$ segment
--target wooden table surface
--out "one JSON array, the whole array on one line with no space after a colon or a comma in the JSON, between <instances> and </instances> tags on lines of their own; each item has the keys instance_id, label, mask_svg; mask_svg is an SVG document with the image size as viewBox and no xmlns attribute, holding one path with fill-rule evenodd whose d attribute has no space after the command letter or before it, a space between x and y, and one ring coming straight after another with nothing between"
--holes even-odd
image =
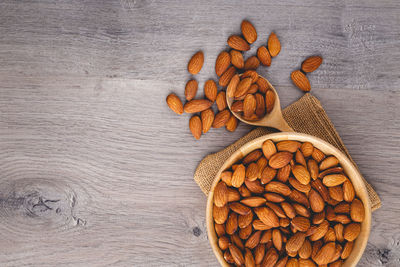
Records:
<instances>
[{"instance_id":1,"label":"wooden table surface","mask_svg":"<svg viewBox=\"0 0 400 267\"><path fill-rule=\"evenodd\" d=\"M275 30L282 43L282 51L269 68L260 71L276 86L284 107L303 94L291 84L289 75L308 55L321 54L325 61L318 70L310 75L314 95L319 98L365 177L374 187L382 199L382 208L374 213L370 241L359 266L400 266L400 122L400 2L394 0L328 1L309 0L300 2L291 0L269 1L161 1L119 0L21 1L3 0L0 4L0 266L218 266L207 239L205 221L206 198L193 180L193 173L200 160L209 153L219 151L252 129L242 123L235 133L230 133L223 129L212 130L196 142L188 130L188 115L177 116L168 109L164 99L171 91L183 98L184 84L190 77L186 70L187 61L195 51L202 49L205 54L205 65L197 78L200 83L199 97L203 94L202 87L206 79L215 78L214 65L217 54L227 48L226 40L229 35L239 32L242 19L252 20L260 36L248 55L252 55L258 46L265 43L270 32Z\"/></svg>"}]
</instances>

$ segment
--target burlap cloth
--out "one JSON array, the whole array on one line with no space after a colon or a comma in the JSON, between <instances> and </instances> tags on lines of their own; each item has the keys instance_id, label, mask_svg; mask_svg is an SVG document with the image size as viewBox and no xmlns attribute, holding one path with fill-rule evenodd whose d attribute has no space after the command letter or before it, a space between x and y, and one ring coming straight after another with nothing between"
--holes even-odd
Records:
<instances>
[{"instance_id":1,"label":"burlap cloth","mask_svg":"<svg viewBox=\"0 0 400 267\"><path fill-rule=\"evenodd\" d=\"M356 167L356 165L352 159L332 123L325 112L318 99L310 94L305 94L304 96L283 110L283 116L291 127L297 132L309 134L320 138L330 143L346 154ZM196 170L194 175L194 179L202 191L207 195L210 189L215 176L222 165L235 151L246 143L254 139L269 133L276 132L273 128L258 127L247 134L226 148L216 153L208 155L201 161ZM371 205L373 211L381 207L381 200L370 184L363 178L368 192Z\"/></svg>"}]
</instances>

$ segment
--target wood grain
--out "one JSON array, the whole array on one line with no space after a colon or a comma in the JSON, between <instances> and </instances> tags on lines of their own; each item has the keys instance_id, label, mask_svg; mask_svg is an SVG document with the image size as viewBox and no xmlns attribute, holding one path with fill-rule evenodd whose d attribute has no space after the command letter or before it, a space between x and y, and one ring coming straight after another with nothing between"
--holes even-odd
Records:
<instances>
[{"instance_id":1,"label":"wood grain","mask_svg":"<svg viewBox=\"0 0 400 267\"><path fill-rule=\"evenodd\" d=\"M377 1L369 0L358 1L342 0L323 2L315 0L295 1L180 1L123 0L119 1L90 0L86 1L19 1L3 0L0 6L0 266L216 266L217 262L206 237L205 213L206 199L192 179L196 164L207 154L221 149L248 132L251 127L241 124L234 134L223 130L212 130L196 142L188 130L188 115L178 116L170 112L165 102L166 96L174 90L183 100L184 85L190 76L186 70L187 61L196 50L203 49L206 63L197 78L201 89L207 78L215 78L214 63L219 52L227 48L226 40L229 35L240 32L240 23L243 18L249 19L257 28L259 38L245 57L254 54L258 46L265 43L270 32L275 31L282 42L282 50L269 68L260 71L277 89L284 107L302 94L291 83L289 75L309 55L322 54L325 62L310 76L312 92L320 99L366 179L375 187L383 202L382 208L373 214L370 240L359 266L396 266L400 264L399 182L400 140L399 108L400 96L400 2L392 0ZM204 93L199 89L198 98Z\"/></svg>"}]
</instances>

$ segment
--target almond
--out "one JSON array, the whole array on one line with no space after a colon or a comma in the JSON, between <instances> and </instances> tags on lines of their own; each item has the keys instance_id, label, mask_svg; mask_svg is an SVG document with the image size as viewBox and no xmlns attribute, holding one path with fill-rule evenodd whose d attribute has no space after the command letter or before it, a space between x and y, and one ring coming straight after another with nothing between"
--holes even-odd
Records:
<instances>
[{"instance_id":1,"label":"almond","mask_svg":"<svg viewBox=\"0 0 400 267\"><path fill-rule=\"evenodd\" d=\"M221 173L220 178L223 181L229 186L232 186L231 181L232 176L232 172L228 171L225 171Z\"/></svg>"},{"instance_id":2,"label":"almond","mask_svg":"<svg viewBox=\"0 0 400 267\"><path fill-rule=\"evenodd\" d=\"M329 264L329 267L341 267L343 264L344 263L340 260L338 260Z\"/></svg>"},{"instance_id":3,"label":"almond","mask_svg":"<svg viewBox=\"0 0 400 267\"><path fill-rule=\"evenodd\" d=\"M301 232L306 232L310 227L310 223L309 219L299 216L297 216L292 219L291 223L295 229L296 229Z\"/></svg>"},{"instance_id":4,"label":"almond","mask_svg":"<svg viewBox=\"0 0 400 267\"><path fill-rule=\"evenodd\" d=\"M239 248L232 244L229 244L229 252L230 252L235 263L240 266L244 264L244 258L242 254L242 253Z\"/></svg>"},{"instance_id":5,"label":"almond","mask_svg":"<svg viewBox=\"0 0 400 267\"><path fill-rule=\"evenodd\" d=\"M325 176L329 174L337 173L341 173L343 172L343 168L341 167L332 167L334 168L330 168L325 170L318 175L319 178L323 178Z\"/></svg>"},{"instance_id":6,"label":"almond","mask_svg":"<svg viewBox=\"0 0 400 267\"><path fill-rule=\"evenodd\" d=\"M228 247L230 241L229 241L228 237L224 236L220 237L218 240L218 244L221 250L226 250Z\"/></svg>"},{"instance_id":7,"label":"almond","mask_svg":"<svg viewBox=\"0 0 400 267\"><path fill-rule=\"evenodd\" d=\"M218 110L221 111L227 108L226 95L224 91L220 91L216 97L216 102Z\"/></svg>"},{"instance_id":8,"label":"almond","mask_svg":"<svg viewBox=\"0 0 400 267\"><path fill-rule=\"evenodd\" d=\"M309 237L310 241L315 241L319 240L324 237L327 232L329 228L329 222L325 220L320 224L317 227L314 233Z\"/></svg>"},{"instance_id":9,"label":"almond","mask_svg":"<svg viewBox=\"0 0 400 267\"><path fill-rule=\"evenodd\" d=\"M267 113L269 113L273 110L275 102L275 93L271 90L267 90L265 98L266 102L266 109Z\"/></svg>"},{"instance_id":10,"label":"almond","mask_svg":"<svg viewBox=\"0 0 400 267\"><path fill-rule=\"evenodd\" d=\"M304 157L308 157L311 156L314 148L312 144L309 142L305 142L301 145L300 149L302 152L304 156Z\"/></svg>"},{"instance_id":11,"label":"almond","mask_svg":"<svg viewBox=\"0 0 400 267\"><path fill-rule=\"evenodd\" d=\"M347 179L347 177L342 174L329 174L331 175L326 175L323 179L323 184L326 186L331 187L340 185L344 183Z\"/></svg>"},{"instance_id":12,"label":"almond","mask_svg":"<svg viewBox=\"0 0 400 267\"><path fill-rule=\"evenodd\" d=\"M304 166L305 167L307 167L307 164L305 159L301 151L299 150L297 150L295 156L295 158L296 162Z\"/></svg>"},{"instance_id":13,"label":"almond","mask_svg":"<svg viewBox=\"0 0 400 267\"><path fill-rule=\"evenodd\" d=\"M268 40L268 49L270 53L271 57L276 57L279 53L281 49L281 45L279 40L275 33L273 32L272 32L269 37Z\"/></svg>"},{"instance_id":14,"label":"almond","mask_svg":"<svg viewBox=\"0 0 400 267\"><path fill-rule=\"evenodd\" d=\"M254 220L252 224L254 229L257 230L268 230L274 227L266 224L265 224L260 220Z\"/></svg>"},{"instance_id":15,"label":"almond","mask_svg":"<svg viewBox=\"0 0 400 267\"><path fill-rule=\"evenodd\" d=\"M281 205L281 206L285 213L287 217L291 218L292 219L296 216L296 212L293 206L290 204L286 202L282 202Z\"/></svg>"},{"instance_id":16,"label":"almond","mask_svg":"<svg viewBox=\"0 0 400 267\"><path fill-rule=\"evenodd\" d=\"M241 228L245 228L250 225L253 219L253 212L251 212L245 215L239 215L238 220L238 226Z\"/></svg>"},{"instance_id":17,"label":"almond","mask_svg":"<svg viewBox=\"0 0 400 267\"><path fill-rule=\"evenodd\" d=\"M281 208L281 207L275 204L276 203L267 202L266 205L267 206L272 209L279 218L286 218L286 216L284 212Z\"/></svg>"},{"instance_id":18,"label":"almond","mask_svg":"<svg viewBox=\"0 0 400 267\"><path fill-rule=\"evenodd\" d=\"M300 192L296 190L292 190L292 192L289 196L289 200L290 199L295 202L299 203L305 206L305 207L309 207L310 205L307 196L303 193Z\"/></svg>"},{"instance_id":19,"label":"almond","mask_svg":"<svg viewBox=\"0 0 400 267\"><path fill-rule=\"evenodd\" d=\"M277 252L274 248L270 248L266 253L264 258L261 264L262 267L266 267L273 266L275 265L279 258L279 256Z\"/></svg>"},{"instance_id":20,"label":"almond","mask_svg":"<svg viewBox=\"0 0 400 267\"><path fill-rule=\"evenodd\" d=\"M227 41L228 45L233 49L241 51L246 51L250 50L250 46L249 45L244 39L237 35L233 35L229 37Z\"/></svg>"},{"instance_id":21,"label":"almond","mask_svg":"<svg viewBox=\"0 0 400 267\"><path fill-rule=\"evenodd\" d=\"M330 242L326 244L317 252L317 253L313 259L318 265L328 264L335 253L336 246L334 242Z\"/></svg>"},{"instance_id":22,"label":"almond","mask_svg":"<svg viewBox=\"0 0 400 267\"><path fill-rule=\"evenodd\" d=\"M251 235L247 240L245 244L245 247L252 249L256 247L259 244L262 232L263 231L257 231Z\"/></svg>"},{"instance_id":23,"label":"almond","mask_svg":"<svg viewBox=\"0 0 400 267\"><path fill-rule=\"evenodd\" d=\"M227 88L227 93L228 97L234 97L235 92L240 80L240 78L238 74L235 74L230 81Z\"/></svg>"},{"instance_id":24,"label":"almond","mask_svg":"<svg viewBox=\"0 0 400 267\"><path fill-rule=\"evenodd\" d=\"M243 56L241 52L235 50L231 50L230 52L231 60L232 65L239 69L243 69L244 67L244 61Z\"/></svg>"},{"instance_id":25,"label":"almond","mask_svg":"<svg viewBox=\"0 0 400 267\"><path fill-rule=\"evenodd\" d=\"M292 168L292 172L295 177L301 184L305 185L309 184L310 180L310 174L306 168L302 165L296 165Z\"/></svg>"},{"instance_id":26,"label":"almond","mask_svg":"<svg viewBox=\"0 0 400 267\"><path fill-rule=\"evenodd\" d=\"M348 224L352 221L351 220L347 215L343 214L338 214L336 215L335 216L334 221L344 224Z\"/></svg>"},{"instance_id":27,"label":"almond","mask_svg":"<svg viewBox=\"0 0 400 267\"><path fill-rule=\"evenodd\" d=\"M287 263L289 258L287 257L289 256L286 256L280 259L279 260L275 265L275 267L284 267L288 265L286 265Z\"/></svg>"},{"instance_id":28,"label":"almond","mask_svg":"<svg viewBox=\"0 0 400 267\"><path fill-rule=\"evenodd\" d=\"M330 199L329 193L328 190L323 184L320 179L317 179L313 181L312 180L311 184L314 189L318 191L318 192L324 200L324 201L328 202Z\"/></svg>"},{"instance_id":29,"label":"almond","mask_svg":"<svg viewBox=\"0 0 400 267\"><path fill-rule=\"evenodd\" d=\"M298 70L291 72L291 78L293 83L300 89L305 92L307 92L311 90L310 82L309 81L305 74L299 70Z\"/></svg>"},{"instance_id":30,"label":"almond","mask_svg":"<svg viewBox=\"0 0 400 267\"><path fill-rule=\"evenodd\" d=\"M201 112L202 131L203 133L207 133L211 127L213 123L214 119L214 113L212 109L210 108Z\"/></svg>"},{"instance_id":31,"label":"almond","mask_svg":"<svg viewBox=\"0 0 400 267\"><path fill-rule=\"evenodd\" d=\"M232 104L231 108L232 112L239 113L237 112L242 112L243 110L243 101L236 101Z\"/></svg>"},{"instance_id":32,"label":"almond","mask_svg":"<svg viewBox=\"0 0 400 267\"><path fill-rule=\"evenodd\" d=\"M208 98L210 101L214 102L216 99L218 89L216 84L214 80L208 80L207 82L206 80L204 87L204 91L206 98Z\"/></svg>"},{"instance_id":33,"label":"almond","mask_svg":"<svg viewBox=\"0 0 400 267\"><path fill-rule=\"evenodd\" d=\"M225 126L228 131L232 132L236 130L238 123L238 121L236 117L234 116L230 116L229 120L226 122Z\"/></svg>"},{"instance_id":34,"label":"almond","mask_svg":"<svg viewBox=\"0 0 400 267\"><path fill-rule=\"evenodd\" d=\"M255 262L256 264L260 264L262 261L264 257L265 253L265 245L263 244L259 244L255 249L254 254Z\"/></svg>"},{"instance_id":35,"label":"almond","mask_svg":"<svg viewBox=\"0 0 400 267\"><path fill-rule=\"evenodd\" d=\"M282 249L282 233L277 229L273 229L272 234L272 241L276 249L279 251Z\"/></svg>"},{"instance_id":36,"label":"almond","mask_svg":"<svg viewBox=\"0 0 400 267\"><path fill-rule=\"evenodd\" d=\"M255 28L249 21L245 20L243 20L241 26L241 30L244 37L249 44L250 44L254 43L257 39L257 33Z\"/></svg>"},{"instance_id":37,"label":"almond","mask_svg":"<svg viewBox=\"0 0 400 267\"><path fill-rule=\"evenodd\" d=\"M186 100L190 101L191 100L195 97L198 89L198 82L195 80L193 79L188 81L185 87L185 94Z\"/></svg>"},{"instance_id":38,"label":"almond","mask_svg":"<svg viewBox=\"0 0 400 267\"><path fill-rule=\"evenodd\" d=\"M239 248L239 249L244 250L244 248L245 248L241 239L238 235L239 234L234 233L236 234L231 235L231 242L233 242L233 244Z\"/></svg>"},{"instance_id":39,"label":"almond","mask_svg":"<svg viewBox=\"0 0 400 267\"><path fill-rule=\"evenodd\" d=\"M232 78L236 73L236 68L232 66L231 66L222 74L219 80L219 85L223 87L226 87L229 83Z\"/></svg>"},{"instance_id":40,"label":"almond","mask_svg":"<svg viewBox=\"0 0 400 267\"><path fill-rule=\"evenodd\" d=\"M246 94L250 87L252 83L252 79L249 77L247 77L240 81L236 89L235 93L235 97L240 97Z\"/></svg>"},{"instance_id":41,"label":"almond","mask_svg":"<svg viewBox=\"0 0 400 267\"><path fill-rule=\"evenodd\" d=\"M307 165L310 175L313 180L316 180L318 177L319 173L319 169L317 163L314 159L309 159L307 163Z\"/></svg>"},{"instance_id":42,"label":"almond","mask_svg":"<svg viewBox=\"0 0 400 267\"><path fill-rule=\"evenodd\" d=\"M312 250L312 246L310 241L307 239L306 238L303 244L299 250L298 253L300 258L305 259L307 259L311 257Z\"/></svg>"},{"instance_id":43,"label":"almond","mask_svg":"<svg viewBox=\"0 0 400 267\"><path fill-rule=\"evenodd\" d=\"M225 126L225 125L229 119L231 115L231 114L229 110L224 110L215 115L215 117L212 126L214 128L219 128Z\"/></svg>"},{"instance_id":44,"label":"almond","mask_svg":"<svg viewBox=\"0 0 400 267\"><path fill-rule=\"evenodd\" d=\"M348 202L352 202L355 196L355 192L354 188L352 184L349 180L346 180L343 184L343 196L344 200Z\"/></svg>"},{"instance_id":45,"label":"almond","mask_svg":"<svg viewBox=\"0 0 400 267\"><path fill-rule=\"evenodd\" d=\"M218 207L214 205L213 208L213 216L215 223L219 224L223 224L227 220L229 211L229 209L226 205L222 207Z\"/></svg>"},{"instance_id":46,"label":"almond","mask_svg":"<svg viewBox=\"0 0 400 267\"><path fill-rule=\"evenodd\" d=\"M314 147L312 154L313 155L311 155L314 160L319 163L320 162L325 158L325 154L320 150Z\"/></svg>"},{"instance_id":47,"label":"almond","mask_svg":"<svg viewBox=\"0 0 400 267\"><path fill-rule=\"evenodd\" d=\"M297 232L287 241L286 246L286 251L289 253L297 253L302 246L305 240L306 235L305 234L301 232Z\"/></svg>"},{"instance_id":48,"label":"almond","mask_svg":"<svg viewBox=\"0 0 400 267\"><path fill-rule=\"evenodd\" d=\"M289 152L278 152L271 156L269 160L269 166L270 166L275 169L278 169L283 167L287 165L293 157L293 154ZM263 152L264 150L264 144L263 146ZM265 156L265 151L264 154ZM266 157L268 158L267 155Z\"/></svg>"},{"instance_id":49,"label":"almond","mask_svg":"<svg viewBox=\"0 0 400 267\"><path fill-rule=\"evenodd\" d=\"M258 85L254 83L250 86L250 87L248 91L247 90L247 94L255 94L258 90Z\"/></svg>"},{"instance_id":50,"label":"almond","mask_svg":"<svg viewBox=\"0 0 400 267\"><path fill-rule=\"evenodd\" d=\"M259 168L257 164L257 163L252 162L247 168L246 171L246 178L251 181L253 181L257 179L259 175Z\"/></svg>"},{"instance_id":51,"label":"almond","mask_svg":"<svg viewBox=\"0 0 400 267\"><path fill-rule=\"evenodd\" d=\"M176 95L172 93L168 95L166 99L167 104L171 110L180 115L181 114L183 113L183 105L181 101L177 95L176 97Z\"/></svg>"},{"instance_id":52,"label":"almond","mask_svg":"<svg viewBox=\"0 0 400 267\"><path fill-rule=\"evenodd\" d=\"M321 65L322 61L322 57L318 56L312 56L310 57L309 57L305 60L303 62L301 66L301 69L305 72L312 72L314 71Z\"/></svg>"},{"instance_id":53,"label":"almond","mask_svg":"<svg viewBox=\"0 0 400 267\"><path fill-rule=\"evenodd\" d=\"M365 214L364 206L362 202L358 199L354 199L352 203L351 202L350 213L351 219L355 222L361 222L364 220Z\"/></svg>"},{"instance_id":54,"label":"almond","mask_svg":"<svg viewBox=\"0 0 400 267\"><path fill-rule=\"evenodd\" d=\"M290 258L287 263L286 266L287 267L299 267L299 263L297 258Z\"/></svg>"},{"instance_id":55,"label":"almond","mask_svg":"<svg viewBox=\"0 0 400 267\"><path fill-rule=\"evenodd\" d=\"M276 146L277 150L280 151L285 151L292 152L292 153L296 152L301 145L299 142L290 140L285 140L287 141L282 141L277 143Z\"/></svg>"},{"instance_id":56,"label":"almond","mask_svg":"<svg viewBox=\"0 0 400 267\"><path fill-rule=\"evenodd\" d=\"M264 194L265 199L270 202L279 203L284 201L285 199L285 198L278 194L274 193L268 193Z\"/></svg>"},{"instance_id":57,"label":"almond","mask_svg":"<svg viewBox=\"0 0 400 267\"><path fill-rule=\"evenodd\" d=\"M260 64L260 63L259 59L255 56L251 56L253 57L249 57L245 62L245 65L244 66L245 70L250 70L250 69L254 70L258 68Z\"/></svg>"},{"instance_id":58,"label":"almond","mask_svg":"<svg viewBox=\"0 0 400 267\"><path fill-rule=\"evenodd\" d=\"M232 176L232 186L238 188L244 183L245 177L245 166L242 164L240 164L236 169L234 172Z\"/></svg>"},{"instance_id":59,"label":"almond","mask_svg":"<svg viewBox=\"0 0 400 267\"><path fill-rule=\"evenodd\" d=\"M341 256L342 259L347 259L351 253L353 248L354 242L346 242L346 243L343 248Z\"/></svg>"},{"instance_id":60,"label":"almond","mask_svg":"<svg viewBox=\"0 0 400 267\"><path fill-rule=\"evenodd\" d=\"M335 213L350 213L350 204L348 203L342 202L344 203L341 203L334 207L334 209Z\"/></svg>"},{"instance_id":61,"label":"almond","mask_svg":"<svg viewBox=\"0 0 400 267\"><path fill-rule=\"evenodd\" d=\"M343 191L341 186L336 186L334 187L329 187L329 194L332 199L337 201L339 202L343 201Z\"/></svg>"},{"instance_id":62,"label":"almond","mask_svg":"<svg viewBox=\"0 0 400 267\"><path fill-rule=\"evenodd\" d=\"M266 47L264 46L260 46L257 51L257 56L262 65L266 66L270 66L271 64L271 56L268 51Z\"/></svg>"},{"instance_id":63,"label":"almond","mask_svg":"<svg viewBox=\"0 0 400 267\"><path fill-rule=\"evenodd\" d=\"M250 221L250 224L245 227L240 229L239 232L239 237L244 240L249 238L249 237L252 233L252 229L253 229ZM250 214L252 214L251 212ZM239 217L240 219L240 216Z\"/></svg>"},{"instance_id":64,"label":"almond","mask_svg":"<svg viewBox=\"0 0 400 267\"><path fill-rule=\"evenodd\" d=\"M280 226L286 228L284 227L288 227L290 224L290 220L287 218L280 218Z\"/></svg>"},{"instance_id":65,"label":"almond","mask_svg":"<svg viewBox=\"0 0 400 267\"><path fill-rule=\"evenodd\" d=\"M216 186L214 190L214 204L218 207L222 207L227 204L228 200L228 189L225 183L223 182L219 182Z\"/></svg>"},{"instance_id":66,"label":"almond","mask_svg":"<svg viewBox=\"0 0 400 267\"><path fill-rule=\"evenodd\" d=\"M277 179L282 182L286 183L289 178L289 176L291 172L291 167L289 164L283 167L278 170Z\"/></svg>"},{"instance_id":67,"label":"almond","mask_svg":"<svg viewBox=\"0 0 400 267\"><path fill-rule=\"evenodd\" d=\"M241 78L243 79L246 78L250 78L252 79L252 83L256 83L257 82L259 77L258 73L254 70L247 70L242 74Z\"/></svg>"},{"instance_id":68,"label":"almond","mask_svg":"<svg viewBox=\"0 0 400 267\"><path fill-rule=\"evenodd\" d=\"M196 100L192 100L188 102L184 105L184 111L187 113L195 113L203 111L211 107L212 103L211 101L204 99L200 99Z\"/></svg>"},{"instance_id":69,"label":"almond","mask_svg":"<svg viewBox=\"0 0 400 267\"><path fill-rule=\"evenodd\" d=\"M278 227L279 225L279 220L277 216L273 210L267 207L257 207L259 208L255 208L254 210L258 217L265 225L273 227Z\"/></svg>"},{"instance_id":70,"label":"almond","mask_svg":"<svg viewBox=\"0 0 400 267\"><path fill-rule=\"evenodd\" d=\"M225 261L231 264L235 263L233 258L230 252L228 251L230 250L226 250L224 253L224 257Z\"/></svg>"},{"instance_id":71,"label":"almond","mask_svg":"<svg viewBox=\"0 0 400 267\"><path fill-rule=\"evenodd\" d=\"M193 55L188 64L187 68L189 72L190 73L194 75L200 72L204 62L204 55L202 51L199 51Z\"/></svg>"},{"instance_id":72,"label":"almond","mask_svg":"<svg viewBox=\"0 0 400 267\"><path fill-rule=\"evenodd\" d=\"M264 155L267 159L269 159L277 152L275 144L270 140L266 140L263 144L262 147L262 151ZM291 157L291 155L289 160L290 162ZM287 157L289 157L288 154Z\"/></svg>"},{"instance_id":73,"label":"almond","mask_svg":"<svg viewBox=\"0 0 400 267\"><path fill-rule=\"evenodd\" d=\"M257 164L259 168L259 177L260 177L263 170L268 164L268 160L263 156L261 156L257 161L256 165Z\"/></svg>"},{"instance_id":74,"label":"almond","mask_svg":"<svg viewBox=\"0 0 400 267\"><path fill-rule=\"evenodd\" d=\"M259 87L259 90L260 92L265 94L269 88L269 84L268 84L267 80L261 77L259 77L256 82L256 83Z\"/></svg>"},{"instance_id":75,"label":"almond","mask_svg":"<svg viewBox=\"0 0 400 267\"><path fill-rule=\"evenodd\" d=\"M321 248L323 244L322 240L317 240L319 241L313 242L312 247L312 252L311 256L313 259Z\"/></svg>"},{"instance_id":76,"label":"almond","mask_svg":"<svg viewBox=\"0 0 400 267\"><path fill-rule=\"evenodd\" d=\"M229 206L231 210L240 215L246 215L250 213L251 211L252 210L248 207L239 203L240 202L232 202L234 203L230 203Z\"/></svg>"},{"instance_id":77,"label":"almond","mask_svg":"<svg viewBox=\"0 0 400 267\"><path fill-rule=\"evenodd\" d=\"M245 98L243 102L243 112L245 117L250 117L255 112L256 108L256 99L254 95L250 94L248 94Z\"/></svg>"},{"instance_id":78,"label":"almond","mask_svg":"<svg viewBox=\"0 0 400 267\"><path fill-rule=\"evenodd\" d=\"M228 192L227 190L228 196L228 202L230 202L239 201L241 197L239 193L236 189L232 188L228 188Z\"/></svg>"},{"instance_id":79,"label":"almond","mask_svg":"<svg viewBox=\"0 0 400 267\"><path fill-rule=\"evenodd\" d=\"M255 150L246 155L244 159L242 161L243 164L249 164L250 162L254 162L258 160L262 155L262 151L258 149L256 150Z\"/></svg>"},{"instance_id":80,"label":"almond","mask_svg":"<svg viewBox=\"0 0 400 267\"><path fill-rule=\"evenodd\" d=\"M322 223L325 219L325 211L324 211L314 214L312 222L314 224L318 224Z\"/></svg>"},{"instance_id":81,"label":"almond","mask_svg":"<svg viewBox=\"0 0 400 267\"><path fill-rule=\"evenodd\" d=\"M235 213L230 213L226 223L226 233L230 235L231 235L236 232L236 231L238 227L238 215Z\"/></svg>"},{"instance_id":82,"label":"almond","mask_svg":"<svg viewBox=\"0 0 400 267\"><path fill-rule=\"evenodd\" d=\"M245 197L250 197L252 194L250 190L243 184L240 188L239 186L239 192L242 197L247 198Z\"/></svg>"},{"instance_id":83,"label":"almond","mask_svg":"<svg viewBox=\"0 0 400 267\"><path fill-rule=\"evenodd\" d=\"M277 171L277 170L272 168L268 166L267 167L266 166L261 174L261 182L262 184L266 184L268 183L275 178Z\"/></svg>"},{"instance_id":84,"label":"almond","mask_svg":"<svg viewBox=\"0 0 400 267\"><path fill-rule=\"evenodd\" d=\"M327 232L324 237L324 241L325 243L330 242L334 242L336 241L336 237L334 229L331 227L329 227Z\"/></svg>"},{"instance_id":85,"label":"almond","mask_svg":"<svg viewBox=\"0 0 400 267\"><path fill-rule=\"evenodd\" d=\"M311 185L309 184L305 185L301 184L298 180L291 177L287 180L289 180L290 185L292 185L292 187L301 192L308 194L311 188Z\"/></svg>"},{"instance_id":86,"label":"almond","mask_svg":"<svg viewBox=\"0 0 400 267\"><path fill-rule=\"evenodd\" d=\"M261 240L260 238L260 243L262 243L263 244L268 242L272 240L272 231L270 230L266 230L262 235Z\"/></svg>"},{"instance_id":87,"label":"almond","mask_svg":"<svg viewBox=\"0 0 400 267\"><path fill-rule=\"evenodd\" d=\"M243 199L240 202L245 205L251 207L258 207L264 205L266 203L266 199L261 197L251 197Z\"/></svg>"},{"instance_id":88,"label":"almond","mask_svg":"<svg viewBox=\"0 0 400 267\"><path fill-rule=\"evenodd\" d=\"M312 189L311 189L308 196L311 207L311 209L315 212L322 212L325 206L325 203L323 199L319 193Z\"/></svg>"},{"instance_id":89,"label":"almond","mask_svg":"<svg viewBox=\"0 0 400 267\"><path fill-rule=\"evenodd\" d=\"M319 169L322 170L324 170L330 168L331 168L339 164L339 160L334 156L330 156L326 158L320 163Z\"/></svg>"},{"instance_id":90,"label":"almond","mask_svg":"<svg viewBox=\"0 0 400 267\"><path fill-rule=\"evenodd\" d=\"M255 262L252 252L247 248L246 247L244 260L245 262L245 266L248 267L255 267Z\"/></svg>"},{"instance_id":91,"label":"almond","mask_svg":"<svg viewBox=\"0 0 400 267\"><path fill-rule=\"evenodd\" d=\"M344 228L343 224L342 224L339 223L334 226L335 235L338 242L343 242L344 240L343 231L344 233Z\"/></svg>"},{"instance_id":92,"label":"almond","mask_svg":"<svg viewBox=\"0 0 400 267\"><path fill-rule=\"evenodd\" d=\"M310 259L301 259L300 257L299 262L299 266L304 267L317 267L317 265Z\"/></svg>"},{"instance_id":93,"label":"almond","mask_svg":"<svg viewBox=\"0 0 400 267\"><path fill-rule=\"evenodd\" d=\"M225 225L223 224L215 224L215 230L218 237L220 237L224 235L225 235Z\"/></svg>"},{"instance_id":94,"label":"almond","mask_svg":"<svg viewBox=\"0 0 400 267\"><path fill-rule=\"evenodd\" d=\"M251 181L247 180L245 180L246 187L253 193L258 194L259 194L264 192L264 188L261 184L260 180Z\"/></svg>"},{"instance_id":95,"label":"almond","mask_svg":"<svg viewBox=\"0 0 400 267\"><path fill-rule=\"evenodd\" d=\"M215 67L215 71L217 75L217 76L221 76L227 69L229 66L231 62L231 57L229 53L225 51L222 51L218 56L216 60Z\"/></svg>"},{"instance_id":96,"label":"almond","mask_svg":"<svg viewBox=\"0 0 400 267\"><path fill-rule=\"evenodd\" d=\"M285 184L280 182L274 181L272 181L267 184L265 188L266 191L271 192L277 193L282 195L287 196L291 194L291 189Z\"/></svg>"},{"instance_id":97,"label":"almond","mask_svg":"<svg viewBox=\"0 0 400 267\"><path fill-rule=\"evenodd\" d=\"M189 121L189 127L192 134L197 140L200 139L202 131L202 124L201 120L199 116L195 115L196 116L191 117Z\"/></svg>"},{"instance_id":98,"label":"almond","mask_svg":"<svg viewBox=\"0 0 400 267\"><path fill-rule=\"evenodd\" d=\"M262 94L257 93L256 95L255 93L256 103L256 112L255 110L256 115L260 118L264 117L265 113L265 102L264 98Z\"/></svg>"}]
</instances>

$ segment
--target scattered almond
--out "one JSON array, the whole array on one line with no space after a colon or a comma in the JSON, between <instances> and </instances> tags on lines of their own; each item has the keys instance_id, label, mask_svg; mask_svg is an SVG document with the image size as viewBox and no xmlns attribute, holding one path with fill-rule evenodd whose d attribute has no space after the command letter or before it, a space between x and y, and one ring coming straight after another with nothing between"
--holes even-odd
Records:
<instances>
[{"instance_id":1,"label":"scattered almond","mask_svg":"<svg viewBox=\"0 0 400 267\"><path fill-rule=\"evenodd\" d=\"M227 41L228 45L233 49L241 51L246 51L250 50L250 47L246 40L245 40L241 37L237 35L233 35L229 37Z\"/></svg>"},{"instance_id":2,"label":"scattered almond","mask_svg":"<svg viewBox=\"0 0 400 267\"><path fill-rule=\"evenodd\" d=\"M199 116L195 115L196 116L191 117L189 121L189 127L192 134L197 140L200 139L202 131L202 124L201 120Z\"/></svg>"},{"instance_id":3,"label":"scattered almond","mask_svg":"<svg viewBox=\"0 0 400 267\"><path fill-rule=\"evenodd\" d=\"M322 63L322 57L318 56L313 56L309 57L305 60L303 62L301 66L301 69L305 72L312 72L316 70Z\"/></svg>"},{"instance_id":4,"label":"scattered almond","mask_svg":"<svg viewBox=\"0 0 400 267\"><path fill-rule=\"evenodd\" d=\"M218 56L216 60L215 67L215 71L217 75L217 76L221 76L227 69L229 66L231 62L231 57L229 53L225 51L222 51Z\"/></svg>"},{"instance_id":5,"label":"scattered almond","mask_svg":"<svg viewBox=\"0 0 400 267\"><path fill-rule=\"evenodd\" d=\"M300 71L301 70L296 70L291 73L291 78L294 84L300 89L305 92L307 92L311 90L310 82L309 81L305 74Z\"/></svg>"},{"instance_id":6,"label":"scattered almond","mask_svg":"<svg viewBox=\"0 0 400 267\"><path fill-rule=\"evenodd\" d=\"M194 75L200 72L204 62L204 55L202 51L198 51L200 52L195 53L190 60L187 67L189 72L190 73Z\"/></svg>"},{"instance_id":7,"label":"scattered almond","mask_svg":"<svg viewBox=\"0 0 400 267\"><path fill-rule=\"evenodd\" d=\"M281 49L281 45L279 40L275 33L273 32L272 32L269 37L268 40L268 49L270 53L271 57L276 57L279 53Z\"/></svg>"},{"instance_id":8,"label":"scattered almond","mask_svg":"<svg viewBox=\"0 0 400 267\"><path fill-rule=\"evenodd\" d=\"M171 110L180 115L181 114L183 113L183 105L181 101L177 95L176 97L176 95L172 93L168 95L166 100L167 104Z\"/></svg>"}]
</instances>

